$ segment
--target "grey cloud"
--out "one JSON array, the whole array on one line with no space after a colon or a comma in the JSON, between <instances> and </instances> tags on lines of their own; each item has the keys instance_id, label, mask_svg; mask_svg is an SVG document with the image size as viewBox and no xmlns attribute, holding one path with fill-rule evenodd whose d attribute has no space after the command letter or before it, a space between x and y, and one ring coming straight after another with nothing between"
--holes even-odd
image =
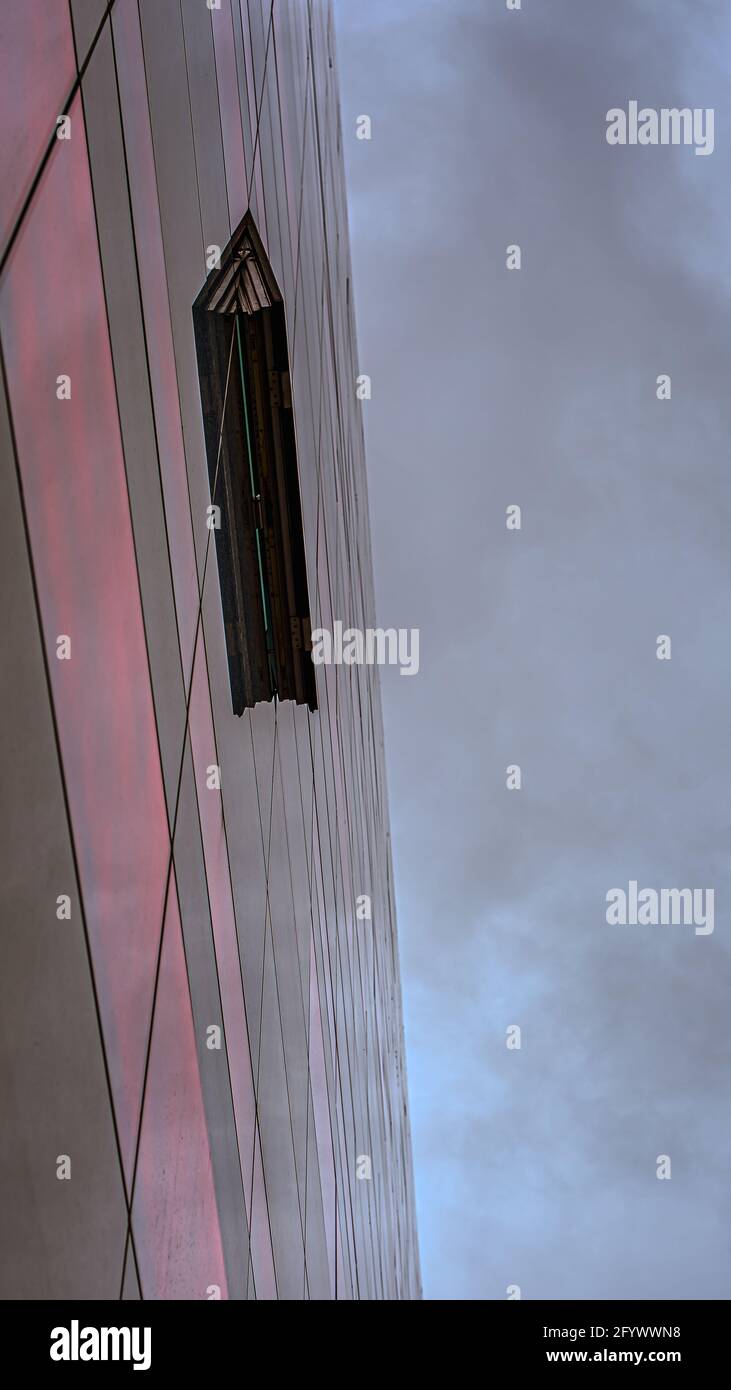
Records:
<instances>
[{"instance_id":1,"label":"grey cloud","mask_svg":"<svg viewBox=\"0 0 731 1390\"><path fill-rule=\"evenodd\" d=\"M420 674L413 682L382 672L425 1296L498 1299L516 1281L526 1297L728 1297L729 1039L731 844L728 614L731 600L728 353L731 276L729 178L731 19L725 4L557 1L509 15L498 3L339 0L336 6L361 362L374 380L366 421L379 623L421 628ZM716 152L700 161L689 148L609 149L604 139L606 109L631 100L716 108ZM715 887L716 932L697 939L689 928L608 928L603 917L606 891L635 877L647 886ZM354 140L354 116L372 115L373 142ZM505 271L505 246L522 244L524 270ZM522 504L523 531L505 531L505 507ZM505 791L505 766L522 765L523 790ZM673 661L655 660L657 634L673 636ZM523 1026L522 1052L504 1048L507 1024ZM655 379L671 373L673 401L656 401ZM657 1154L672 1155L672 1181L656 1181Z\"/></svg>"}]
</instances>

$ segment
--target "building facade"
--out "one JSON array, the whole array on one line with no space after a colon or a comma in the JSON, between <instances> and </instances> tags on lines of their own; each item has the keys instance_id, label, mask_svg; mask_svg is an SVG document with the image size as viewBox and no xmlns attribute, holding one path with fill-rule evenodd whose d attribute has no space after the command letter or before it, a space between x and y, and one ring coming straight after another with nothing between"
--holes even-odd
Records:
<instances>
[{"instance_id":1,"label":"building facade","mask_svg":"<svg viewBox=\"0 0 731 1390\"><path fill-rule=\"evenodd\" d=\"M374 604L332 13L325 0L29 0L2 10L0 557L6 643L1 675L2 857L0 862L2 1070L2 1294L3 1298L192 1299L396 1299L420 1296L378 670L368 666L305 666L309 627L374 624ZM193 320L202 299L253 336L217 378ZM243 488L234 439L242 420L250 427L250 488L238 531L230 530L230 489ZM237 546L258 558L245 588ZM255 608L266 656L249 641ZM228 431L237 361L239 414ZM212 414L223 400L218 446Z\"/></svg>"}]
</instances>

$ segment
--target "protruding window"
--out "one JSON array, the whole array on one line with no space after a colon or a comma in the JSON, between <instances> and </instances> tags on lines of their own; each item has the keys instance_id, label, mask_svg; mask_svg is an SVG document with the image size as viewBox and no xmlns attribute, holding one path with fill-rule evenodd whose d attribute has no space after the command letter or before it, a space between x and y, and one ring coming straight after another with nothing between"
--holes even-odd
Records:
<instances>
[{"instance_id":1,"label":"protruding window","mask_svg":"<svg viewBox=\"0 0 731 1390\"><path fill-rule=\"evenodd\" d=\"M289 699L316 709L316 691L311 652L310 616L283 299L249 212L193 306L193 315L212 505L220 508L220 526L214 528L234 713L238 714L262 700Z\"/></svg>"}]
</instances>

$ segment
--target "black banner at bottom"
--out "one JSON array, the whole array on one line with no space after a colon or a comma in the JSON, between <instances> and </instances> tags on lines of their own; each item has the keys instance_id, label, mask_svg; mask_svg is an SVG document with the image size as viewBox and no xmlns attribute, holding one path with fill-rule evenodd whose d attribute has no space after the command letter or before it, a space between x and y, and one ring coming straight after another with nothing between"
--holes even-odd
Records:
<instances>
[{"instance_id":1,"label":"black banner at bottom","mask_svg":"<svg viewBox=\"0 0 731 1390\"><path fill-rule=\"evenodd\" d=\"M420 1305L375 1305L348 1312L344 1305L325 1315L331 1335L347 1334L351 1357L373 1371L380 1354L373 1336L385 1315L384 1333L389 1336L388 1375L399 1374L392 1347L401 1345L405 1365L413 1372L413 1354L438 1336L439 1307L447 1307L446 1318L465 1322L457 1335L465 1337L461 1360L473 1362L476 1337L484 1370L559 1371L566 1367L678 1368L699 1372L724 1363L728 1321L727 1302L512 1302L429 1304L428 1323L420 1322ZM313 1334L322 1335L321 1318L328 1305L200 1303L8 1302L0 1305L5 1346L16 1350L23 1371L54 1379L65 1371L121 1374L167 1375L180 1369L186 1376L217 1373L226 1365L242 1367L269 1347L269 1360L280 1374L286 1357L308 1357L307 1344L289 1333L293 1322L310 1321ZM460 1343L450 1338L451 1359L460 1360ZM272 1343L251 1343L250 1338L268 1337L273 1330L278 1339Z\"/></svg>"}]
</instances>

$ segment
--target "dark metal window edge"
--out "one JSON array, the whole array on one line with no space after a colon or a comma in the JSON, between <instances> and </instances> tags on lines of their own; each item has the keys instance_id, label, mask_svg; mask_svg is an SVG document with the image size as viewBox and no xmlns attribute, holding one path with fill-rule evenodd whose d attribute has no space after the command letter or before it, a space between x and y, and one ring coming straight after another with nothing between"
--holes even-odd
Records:
<instances>
[{"instance_id":1,"label":"dark metal window edge","mask_svg":"<svg viewBox=\"0 0 731 1390\"><path fill-rule=\"evenodd\" d=\"M214 531L234 714L273 698L317 707L315 676L311 655L311 627L284 307L283 301L251 214L247 214L192 307L212 506L220 508L220 523Z\"/></svg>"}]
</instances>

